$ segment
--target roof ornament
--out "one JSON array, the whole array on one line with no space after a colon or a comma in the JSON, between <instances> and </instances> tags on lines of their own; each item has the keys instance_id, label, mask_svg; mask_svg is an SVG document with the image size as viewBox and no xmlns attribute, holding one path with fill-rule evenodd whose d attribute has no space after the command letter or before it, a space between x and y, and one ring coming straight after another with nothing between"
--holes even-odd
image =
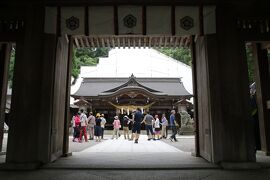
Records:
<instances>
[{"instance_id":1,"label":"roof ornament","mask_svg":"<svg viewBox=\"0 0 270 180\"><path fill-rule=\"evenodd\" d=\"M133 73L132 73L130 77L127 85L130 86L138 86L138 82L137 82L135 77Z\"/></svg>"}]
</instances>

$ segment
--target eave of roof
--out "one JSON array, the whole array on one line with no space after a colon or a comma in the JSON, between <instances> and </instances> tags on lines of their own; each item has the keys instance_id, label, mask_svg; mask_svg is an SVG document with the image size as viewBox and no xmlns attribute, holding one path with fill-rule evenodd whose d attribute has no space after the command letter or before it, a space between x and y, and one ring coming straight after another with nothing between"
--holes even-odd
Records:
<instances>
[{"instance_id":1,"label":"eave of roof","mask_svg":"<svg viewBox=\"0 0 270 180\"><path fill-rule=\"evenodd\" d=\"M84 78L83 82L82 82L80 87L77 92L70 96L77 98L85 97L86 98L97 97L100 95L106 95L102 93L105 93L110 90L115 89L119 90L124 84L128 82L129 78ZM164 95L165 94L172 97L179 97L179 96L188 98L192 97L192 93L191 95L185 88L180 78L136 78L137 82L141 84L141 88L146 87L150 89L158 91ZM153 94L155 93L153 92L149 91Z\"/></svg>"}]
</instances>

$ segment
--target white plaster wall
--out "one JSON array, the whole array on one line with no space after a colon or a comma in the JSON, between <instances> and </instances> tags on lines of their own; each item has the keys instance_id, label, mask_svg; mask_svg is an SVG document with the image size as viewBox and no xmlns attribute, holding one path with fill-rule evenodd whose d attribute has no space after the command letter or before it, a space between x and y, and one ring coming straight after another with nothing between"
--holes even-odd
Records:
<instances>
[{"instance_id":1,"label":"white plaster wall","mask_svg":"<svg viewBox=\"0 0 270 180\"><path fill-rule=\"evenodd\" d=\"M191 67L187 65L165 55L160 53L154 49L144 48L138 49L140 48L124 48L126 49L121 48L119 49L117 48L110 51L108 57L102 58L99 59L99 64L96 66L85 66L81 67L81 72L77 81L76 84L71 87L71 94L76 92L78 89L82 80L82 77L129 77L133 73L137 77L175 77L182 78L182 81L187 91L193 94L192 85L192 74Z\"/></svg>"}]
</instances>

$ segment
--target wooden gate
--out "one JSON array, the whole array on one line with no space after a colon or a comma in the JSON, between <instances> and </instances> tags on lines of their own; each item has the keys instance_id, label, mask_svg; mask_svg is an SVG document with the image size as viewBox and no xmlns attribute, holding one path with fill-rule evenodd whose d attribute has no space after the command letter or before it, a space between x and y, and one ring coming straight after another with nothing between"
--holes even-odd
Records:
<instances>
[{"instance_id":1,"label":"wooden gate","mask_svg":"<svg viewBox=\"0 0 270 180\"><path fill-rule=\"evenodd\" d=\"M60 157L63 153L64 137L64 132L66 113L66 95L67 91L66 90L67 86L68 62L68 41L66 37L59 37L57 45L56 57L55 62L55 74L54 91L52 120L51 137L51 161L53 161Z\"/></svg>"},{"instance_id":2,"label":"wooden gate","mask_svg":"<svg viewBox=\"0 0 270 180\"><path fill-rule=\"evenodd\" d=\"M205 38L200 36L197 40L196 45L196 54L197 84L197 95L198 111L199 137L199 144L200 156L211 162L212 160L212 145L211 134L210 117L211 119L210 112L210 105L209 84L208 69L207 50L205 44Z\"/></svg>"}]
</instances>

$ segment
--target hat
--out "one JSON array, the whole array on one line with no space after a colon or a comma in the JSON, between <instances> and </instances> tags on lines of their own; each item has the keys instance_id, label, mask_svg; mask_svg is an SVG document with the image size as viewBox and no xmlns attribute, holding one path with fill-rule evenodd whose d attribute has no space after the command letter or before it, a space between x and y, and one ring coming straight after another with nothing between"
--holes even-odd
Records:
<instances>
[{"instance_id":1,"label":"hat","mask_svg":"<svg viewBox=\"0 0 270 180\"><path fill-rule=\"evenodd\" d=\"M128 118L127 114L126 116L125 114L124 118Z\"/></svg>"},{"instance_id":2,"label":"hat","mask_svg":"<svg viewBox=\"0 0 270 180\"><path fill-rule=\"evenodd\" d=\"M114 119L118 119L118 116L115 116Z\"/></svg>"},{"instance_id":3,"label":"hat","mask_svg":"<svg viewBox=\"0 0 270 180\"><path fill-rule=\"evenodd\" d=\"M100 117L100 113L98 113L97 112L96 117Z\"/></svg>"}]
</instances>

